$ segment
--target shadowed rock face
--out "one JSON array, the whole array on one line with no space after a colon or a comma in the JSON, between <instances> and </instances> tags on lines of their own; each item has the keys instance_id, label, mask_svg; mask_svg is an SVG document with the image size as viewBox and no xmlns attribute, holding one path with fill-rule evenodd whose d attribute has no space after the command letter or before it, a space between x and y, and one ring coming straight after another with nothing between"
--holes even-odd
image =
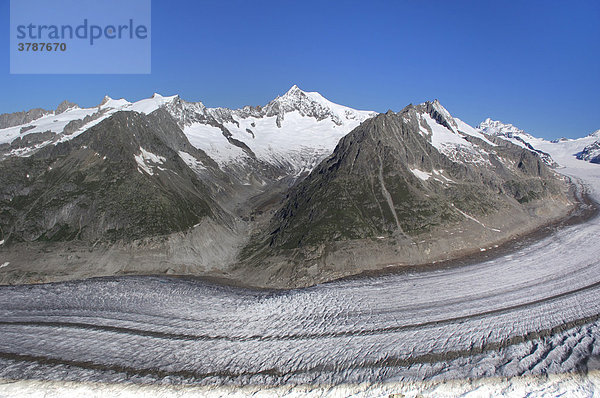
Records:
<instances>
[{"instance_id":1,"label":"shadowed rock face","mask_svg":"<svg viewBox=\"0 0 600 398\"><path fill-rule=\"evenodd\" d=\"M46 148L27 158L11 158L0 163L0 223L6 239L14 242L78 240L88 242L123 240L127 241L148 236L160 235L183 230L197 224L205 217L221 218L225 215L212 200L210 190L179 156L178 151L185 151L200 161L207 159L202 153L191 146L172 118L162 109L147 116L132 112L120 112L98 124L73 140Z\"/></svg>"},{"instance_id":2,"label":"shadowed rock face","mask_svg":"<svg viewBox=\"0 0 600 398\"><path fill-rule=\"evenodd\" d=\"M388 112L366 122L342 140L331 157L324 162L292 192L276 220L282 223L271 239L271 246L291 247L328 240L337 240L399 235L412 236L424 231L465 218L460 211L476 216L490 214L504 207L506 203L523 202L561 192L558 182L537 156L528 151L511 147L494 147L481 141L478 145L492 153L487 164L481 165L453 162L434 148L425 136L419 133L416 114L419 109L411 107L398 114ZM512 169L506 166L507 161L516 165Z\"/></svg>"},{"instance_id":3,"label":"shadowed rock face","mask_svg":"<svg viewBox=\"0 0 600 398\"><path fill-rule=\"evenodd\" d=\"M590 161L588 162L600 164L600 140L599 140L585 147L581 152L577 154L577 158L583 160Z\"/></svg>"},{"instance_id":4,"label":"shadowed rock face","mask_svg":"<svg viewBox=\"0 0 600 398\"><path fill-rule=\"evenodd\" d=\"M349 274L352 270L340 268L338 264L353 264L354 271L388 263L420 263L440 258L453 251L479 248L478 244L501 239L526 226L531 227L561 214L569 208L564 182L547 167L537 154L504 141L490 137L480 138L461 133L454 119L437 102L408 107L398 113L389 112L368 120L342 139L332 155L318 166L310 175L291 190L281 209L272 220L269 231L256 239L245 251L246 259L277 268L280 278L303 279L308 271L330 275ZM433 130L442 128L449 134L457 143L432 145L441 139ZM432 242L427 248L416 247L424 239Z\"/></svg>"}]
</instances>

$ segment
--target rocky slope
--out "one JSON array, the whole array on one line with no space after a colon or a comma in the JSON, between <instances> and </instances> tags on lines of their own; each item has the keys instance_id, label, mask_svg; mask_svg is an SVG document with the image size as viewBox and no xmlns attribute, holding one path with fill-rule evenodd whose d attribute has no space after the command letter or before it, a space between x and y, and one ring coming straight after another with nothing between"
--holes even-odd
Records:
<instances>
[{"instance_id":1,"label":"rocky slope","mask_svg":"<svg viewBox=\"0 0 600 398\"><path fill-rule=\"evenodd\" d=\"M545 165L536 152L484 135L453 117L436 101L408 107L398 113L389 112L368 120L342 139L331 156L323 162L305 179L293 188L265 234L255 236L253 243L244 250L244 261L255 264L257 272L252 275L256 284L290 286L303 285L356 273L366 269L379 269L391 265L422 264L451 258L501 241L518 233L526 232L562 215L570 208L563 179Z\"/></svg>"},{"instance_id":2,"label":"rocky slope","mask_svg":"<svg viewBox=\"0 0 600 398\"><path fill-rule=\"evenodd\" d=\"M6 241L63 241L76 239L91 243L99 241L126 240L170 233L191 227L206 216L219 217L217 204L210 202L210 190L198 180L195 174L181 158L178 152L186 152L201 165L206 156L191 146L165 110L158 110L147 116L129 112L119 112L90 129L86 134L55 146L48 146L31 156L11 158L0 163L0 203L1 213L0 223Z\"/></svg>"},{"instance_id":3,"label":"rocky slope","mask_svg":"<svg viewBox=\"0 0 600 398\"><path fill-rule=\"evenodd\" d=\"M172 250L183 250L194 243L192 251L203 249L203 242L221 237L230 247L214 245L202 254L196 254L191 262L197 267L213 266L218 261L226 262L230 252L235 251L236 220L221 204L235 185L206 154L191 145L172 117L162 108L147 115L135 112L117 112L71 140L44 147L28 157L11 157L0 162L0 229L2 233L1 257L12 266L3 269L9 280L44 280L44 276L68 275L95 276L115 273L130 266L142 272L158 267L162 273L169 268L168 259L174 256ZM144 262L138 255L151 255ZM187 264L178 253L179 264ZM197 171L202 170L202 179Z\"/></svg>"}]
</instances>

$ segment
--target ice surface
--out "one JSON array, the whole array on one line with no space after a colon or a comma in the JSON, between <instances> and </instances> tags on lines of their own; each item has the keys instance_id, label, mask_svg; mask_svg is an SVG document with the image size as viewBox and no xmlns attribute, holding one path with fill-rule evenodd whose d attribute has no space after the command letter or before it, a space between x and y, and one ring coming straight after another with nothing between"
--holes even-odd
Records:
<instances>
[{"instance_id":1,"label":"ice surface","mask_svg":"<svg viewBox=\"0 0 600 398\"><path fill-rule=\"evenodd\" d=\"M185 127L184 132L190 142L193 146L202 150L206 153L221 166L226 166L232 162L248 158L248 155L240 148L230 144L219 128L201 123L195 123Z\"/></svg>"},{"instance_id":2,"label":"ice surface","mask_svg":"<svg viewBox=\"0 0 600 398\"><path fill-rule=\"evenodd\" d=\"M474 128L461 120L457 118L453 118L457 124L459 131L471 136L478 138L482 140L488 144L492 146L498 146L491 141L478 129Z\"/></svg>"},{"instance_id":3,"label":"ice surface","mask_svg":"<svg viewBox=\"0 0 600 398\"><path fill-rule=\"evenodd\" d=\"M572 398L582 398L595 397L600 391L600 374L596 370L586 374L563 374L544 376L525 376L508 379L504 378L483 378L417 382L409 381L374 384L308 385L284 386L223 386L217 387L158 385L145 385L75 382L53 382L33 380L0 380L0 397L56 398L83 397L93 398L118 397L126 398L130 397L185 398L220 398L225 396L235 398L249 397L266 398L276 397L287 398L297 397L320 398L335 398L348 397L359 398L382 397L403 397L411 398L420 396L445 398L466 397L496 397L500 396L538 398L553 398L561 396Z\"/></svg>"},{"instance_id":4,"label":"ice surface","mask_svg":"<svg viewBox=\"0 0 600 398\"><path fill-rule=\"evenodd\" d=\"M182 159L192 170L197 171L198 171L206 169L206 167L198 160L194 157L188 153L183 151L179 151L178 153L179 155Z\"/></svg>"},{"instance_id":5,"label":"ice surface","mask_svg":"<svg viewBox=\"0 0 600 398\"><path fill-rule=\"evenodd\" d=\"M567 372L598 368L600 353L600 274L599 217L584 223L563 228L536 242L521 242L513 252L469 265L340 281L292 291L258 291L212 285L198 281L164 277L120 277L42 285L0 287L0 378L15 378L104 382L187 383L210 385L274 385L314 383L326 384L410 382L455 380L472 378ZM600 199L600 174L596 165L552 152L565 166L559 171L578 179L596 201ZM488 387L479 386L473 391L486 393ZM550 390L575 386L567 383Z\"/></svg>"}]
</instances>

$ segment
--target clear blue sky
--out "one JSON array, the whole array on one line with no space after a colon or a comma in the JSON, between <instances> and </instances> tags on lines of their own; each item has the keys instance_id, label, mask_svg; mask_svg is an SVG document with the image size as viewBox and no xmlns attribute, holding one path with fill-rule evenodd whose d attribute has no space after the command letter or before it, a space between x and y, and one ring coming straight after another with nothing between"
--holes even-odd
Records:
<instances>
[{"instance_id":1,"label":"clear blue sky","mask_svg":"<svg viewBox=\"0 0 600 398\"><path fill-rule=\"evenodd\" d=\"M148 75L9 75L8 28L3 29L5 37L0 43L2 57L0 113L18 111L35 107L54 108L65 98L84 106L97 105L106 93L115 98L124 97L131 101L149 97L154 91L166 95L179 93L186 100L203 102L208 106L239 107L248 104L261 106L296 83L305 91L318 91L332 101L356 108L380 111L399 110L408 104L438 98L452 114L474 125L488 117L512 123L535 135L549 138L582 136L600 128L600 1L331 1L323 0L284 1L204 1L152 0L152 73ZM8 27L9 1L0 0L0 14Z\"/></svg>"}]
</instances>

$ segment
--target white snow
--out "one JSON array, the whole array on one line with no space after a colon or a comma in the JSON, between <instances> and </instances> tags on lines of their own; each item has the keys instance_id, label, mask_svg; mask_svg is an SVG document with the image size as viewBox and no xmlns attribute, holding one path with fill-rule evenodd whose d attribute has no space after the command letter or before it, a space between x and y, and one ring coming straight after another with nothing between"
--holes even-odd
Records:
<instances>
[{"instance_id":1,"label":"white snow","mask_svg":"<svg viewBox=\"0 0 600 398\"><path fill-rule=\"evenodd\" d=\"M68 123L75 120L80 120L95 113L100 109L106 111L101 116L91 121L75 132L69 135L65 135L59 138L58 142L63 142L74 138L86 130L100 122L119 110L134 111L148 114L152 112L165 104L172 102L177 96L164 97L156 93L152 98L145 99L132 103L124 99L115 100L109 97L105 97L104 103L98 107L86 108L71 108L62 113L57 115L53 114L46 115L29 123L4 129L0 129L0 144L9 143L20 136L32 133L38 133L49 131L60 134ZM13 151L14 155L25 156L32 152L26 148L25 149ZM35 126L35 128L28 130L22 134L20 134L21 127ZM34 149L47 145L53 141L49 141L38 146Z\"/></svg>"},{"instance_id":2,"label":"white snow","mask_svg":"<svg viewBox=\"0 0 600 398\"><path fill-rule=\"evenodd\" d=\"M239 161L248 158L247 154L240 148L229 143L227 139L222 133L220 129L216 127L200 123L194 123L184 128L184 133L193 146L202 150L206 153L221 166L225 166L233 162Z\"/></svg>"},{"instance_id":3,"label":"white snow","mask_svg":"<svg viewBox=\"0 0 600 398\"><path fill-rule=\"evenodd\" d=\"M435 176L434 178L439 181L445 184L448 183L453 184L451 183L455 183L455 181L447 177L443 174L444 172L444 170L435 170L434 168L433 173Z\"/></svg>"},{"instance_id":4,"label":"white snow","mask_svg":"<svg viewBox=\"0 0 600 398\"><path fill-rule=\"evenodd\" d=\"M530 144L533 148L549 154L553 160L563 167L567 167L577 169L585 169L596 170L600 166L591 164L588 161L576 159L576 155L586 147L598 141L598 131L582 138L574 139L565 139L554 142L532 136L519 129L513 125L492 120L489 118L480 124L479 128L488 133L509 141L522 147L527 147L523 142Z\"/></svg>"},{"instance_id":5,"label":"white snow","mask_svg":"<svg viewBox=\"0 0 600 398\"><path fill-rule=\"evenodd\" d=\"M459 131L471 136L478 138L482 140L488 144L492 146L498 146L491 141L479 130L469 125L458 118L453 118L457 124Z\"/></svg>"},{"instance_id":6,"label":"white snow","mask_svg":"<svg viewBox=\"0 0 600 398\"><path fill-rule=\"evenodd\" d=\"M374 115L374 112L371 111L357 110L341 105L332 102L323 97L320 93L316 92L304 92L311 100L319 104L328 109L342 121L347 120L355 120L359 122L358 125L362 121Z\"/></svg>"},{"instance_id":7,"label":"white snow","mask_svg":"<svg viewBox=\"0 0 600 398\"><path fill-rule=\"evenodd\" d=\"M311 171L320 161L331 153L341 138L354 128L360 124L361 120L357 119L346 120L343 124L338 126L330 118L318 121L311 117L303 116L297 111L286 113L280 127L276 126L276 116L259 118L251 117L244 119L238 117L239 127L232 123L226 123L225 127L232 133L233 138L243 142L254 152L259 159L278 165L286 165L293 168L297 174L305 170ZM250 129L254 134L254 138L245 130Z\"/></svg>"},{"instance_id":8,"label":"white snow","mask_svg":"<svg viewBox=\"0 0 600 398\"><path fill-rule=\"evenodd\" d=\"M530 375L511 378L492 377L464 378L449 380L407 381L394 381L383 383L346 383L334 385L322 385L306 384L286 386L259 386L255 385L237 386L217 386L124 384L63 381L21 380L0 380L0 396L22 398L63 398L80 397L99 398L110 397L131 398L135 397L180 398L219 398L223 397L240 398L248 397L263 398L338 398L343 397L362 398L437 397L441 398L470 397L508 397L553 398L558 397L581 398L596 397L600 392L600 372L594 370L587 373L566 373L535 376Z\"/></svg>"},{"instance_id":9,"label":"white snow","mask_svg":"<svg viewBox=\"0 0 600 398\"><path fill-rule=\"evenodd\" d=\"M446 127L436 122L428 113L419 115L431 129L431 143L439 152L444 154L454 161L461 161L475 163L489 163L488 154L484 149L466 140L457 132L453 132Z\"/></svg>"},{"instance_id":10,"label":"white snow","mask_svg":"<svg viewBox=\"0 0 600 398\"><path fill-rule=\"evenodd\" d=\"M511 142L516 145L526 148L526 146L523 141L528 142L535 138L511 124L505 123L487 118L485 121L479 124L478 130L488 135L497 136Z\"/></svg>"},{"instance_id":11,"label":"white snow","mask_svg":"<svg viewBox=\"0 0 600 398\"><path fill-rule=\"evenodd\" d=\"M106 108L109 109L114 108L114 109L118 108L122 108L131 104L130 102L122 98L116 100L106 96L105 99L104 104L99 107L102 109Z\"/></svg>"},{"instance_id":12,"label":"white snow","mask_svg":"<svg viewBox=\"0 0 600 398\"><path fill-rule=\"evenodd\" d=\"M437 181L441 182L442 184L455 183L452 179L448 178L443 174L443 170L432 170L432 173L428 172L417 169L409 169L415 176L424 181L426 181L432 178Z\"/></svg>"},{"instance_id":13,"label":"white snow","mask_svg":"<svg viewBox=\"0 0 600 398\"><path fill-rule=\"evenodd\" d=\"M91 115L98 110L95 108L86 109L72 108L58 115L50 114L42 117L29 123L4 129L0 129L0 144L9 143L20 136L22 136L33 133L39 133L47 131L51 131L57 133L61 133L66 125L73 120L82 119L86 116ZM32 126L32 124L35 128L26 131L22 134L20 134L21 127Z\"/></svg>"},{"instance_id":14,"label":"white snow","mask_svg":"<svg viewBox=\"0 0 600 398\"><path fill-rule=\"evenodd\" d=\"M548 394L564 391L569 396L597 391L597 378L592 381L584 374L570 373L588 358L600 357L600 322L592 320L600 313L600 246L596 244L600 229L600 219L594 218L584 223L563 227L547 237L495 258L469 265L344 280L286 292L268 292L211 286L198 281L143 277L78 281L64 284L0 287L0 305L5 323L0 326L0 352L50 357L58 361L93 361L99 369L69 368L68 378L95 381L164 383L146 387L153 389L184 388L165 384L186 383L174 375L191 370L216 375L204 382L218 386L200 387L199 395L237 393L237 388L260 388L292 396L304 392L323 396L323 387L330 396L382 396L399 391L413 397L418 392L433 396L454 396L471 392L470 396ZM65 378L64 366L0 359L0 378ZM595 200L600 199L600 174L598 166L566 156L571 163L559 171L583 179ZM552 329L573 322L575 326L515 343L521 337ZM101 371L106 368L155 369L159 375L131 372ZM505 379L525 373L544 374L540 377ZM141 386L111 384L110 388L127 389ZM278 382L301 386L301 391L290 385L271 387ZM387 359L398 359L398 365L387 366ZM584 324L575 321L592 318ZM175 374L165 378L158 373ZM463 212L466 218L477 220Z\"/></svg>"},{"instance_id":15,"label":"white snow","mask_svg":"<svg viewBox=\"0 0 600 398\"><path fill-rule=\"evenodd\" d=\"M207 168L198 160L195 157L188 153L183 151L179 151L178 153L179 155L182 159L192 170L197 171L203 170Z\"/></svg>"},{"instance_id":16,"label":"white snow","mask_svg":"<svg viewBox=\"0 0 600 398\"><path fill-rule=\"evenodd\" d=\"M600 379L597 372L571 373L585 358L600 356L600 323L595 321L531 341L508 345L511 339L600 314L600 248L596 243L600 230L599 218L563 228L549 236L503 256L467 266L339 281L284 293L237 290L181 280L141 277L80 281L64 284L1 288L0 304L6 324L0 325L0 352L41 356L72 361L92 361L100 368L156 369L167 373L192 370L216 375L206 382L226 385L185 387L168 385L172 380L123 373L72 367L67 376L82 380L127 381L134 377L146 384L114 384L27 380L0 382L0 395L81 396L132 395L173 396L250 395L259 396L388 396L392 394L444 396L583 396L598 395ZM319 121L289 112L278 129L274 117L239 119L240 127L228 123L231 133L267 160L286 162L287 155L312 153L317 159L352 122L339 127L330 118ZM600 166L576 159L574 155L595 137L554 143L530 137L531 145L550 154L561 166L559 172L582 179L596 201L600 198ZM230 144L218 128L195 123L184 130L191 142L224 164L245 157L244 151ZM0 359L0 378L65 377L64 366ZM485 156L481 149L425 116L439 150ZM141 148L136 160L141 169L149 173L166 159ZM475 349L475 353L434 361L435 356ZM415 169L423 177L448 180L440 169L428 173ZM296 386L272 387L279 379L266 370L286 375L283 380ZM379 366L392 357L408 365ZM138 107L147 111L166 98L155 100ZM197 161L188 152L178 153L185 162ZM528 372L550 374L542 376L509 377ZM220 380L220 374L242 374L239 378ZM503 347L480 352L476 348L507 344ZM457 120L458 130L470 135L476 134L462 126ZM485 227L479 220L457 209L465 217ZM61 322L68 326L85 323L90 327L60 326ZM161 333L182 338L156 337ZM255 131L254 140L244 129ZM164 385L147 385L161 380ZM46 308L58 309L50 314ZM16 324L31 321L31 325Z\"/></svg>"},{"instance_id":17,"label":"white snow","mask_svg":"<svg viewBox=\"0 0 600 398\"><path fill-rule=\"evenodd\" d=\"M140 154L134 156L135 159L138 165L138 170L141 174L143 170L150 175L154 175L153 174L152 166L159 164L163 164L166 160L165 158L145 150L145 149L140 147Z\"/></svg>"},{"instance_id":18,"label":"white snow","mask_svg":"<svg viewBox=\"0 0 600 398\"><path fill-rule=\"evenodd\" d=\"M7 262L4 262L4 263L0 265L0 268L3 268L9 265L11 263Z\"/></svg>"},{"instance_id":19,"label":"white snow","mask_svg":"<svg viewBox=\"0 0 600 398\"><path fill-rule=\"evenodd\" d=\"M419 170L420 169L410 169L413 174L420 179L424 181L427 181L432 175L432 173L427 172Z\"/></svg>"},{"instance_id":20,"label":"white snow","mask_svg":"<svg viewBox=\"0 0 600 398\"><path fill-rule=\"evenodd\" d=\"M71 139L118 111L134 111L148 114L164 106L182 123L184 132L194 146L204 151L221 166L231 166L235 167L248 161L249 157L243 150L228 141L219 128L207 124L195 122L187 123L188 116L198 114L204 117L212 115L218 118L220 114L231 114L238 124L229 122L224 123L235 139L244 143L255 153L259 160L288 168L292 175L300 175L311 170L324 158L332 152L339 139L368 118L374 116L375 112L357 110L331 102L316 92L304 92L295 86L284 95L275 99L272 103L286 109L281 122L281 127L277 127L277 117L241 117L242 113L222 108L207 108L201 103L189 103L182 101L182 108L178 106L170 106L179 96L164 96L155 93L152 97L132 103L124 99L116 100L106 96L99 107L84 109L71 109L59 115L49 115L31 123L37 127L27 132L32 133L50 130L60 134L69 121L81 119L96 112L100 109L105 113L97 119L90 122L72 134L59 137L55 142L63 142ZM9 129L0 130L0 144L11 142L20 135L20 129L25 126L17 126ZM35 150L54 142L49 140L33 148L13 149L12 155L27 156ZM320 115L325 115L322 120L312 116L302 115L301 112L316 112Z\"/></svg>"},{"instance_id":21,"label":"white snow","mask_svg":"<svg viewBox=\"0 0 600 398\"><path fill-rule=\"evenodd\" d=\"M134 111L142 113L147 114L151 113L158 109L162 106L171 102L178 97L176 95L165 97L159 94L155 93L151 98L141 100L137 102L123 106L122 110Z\"/></svg>"}]
</instances>

